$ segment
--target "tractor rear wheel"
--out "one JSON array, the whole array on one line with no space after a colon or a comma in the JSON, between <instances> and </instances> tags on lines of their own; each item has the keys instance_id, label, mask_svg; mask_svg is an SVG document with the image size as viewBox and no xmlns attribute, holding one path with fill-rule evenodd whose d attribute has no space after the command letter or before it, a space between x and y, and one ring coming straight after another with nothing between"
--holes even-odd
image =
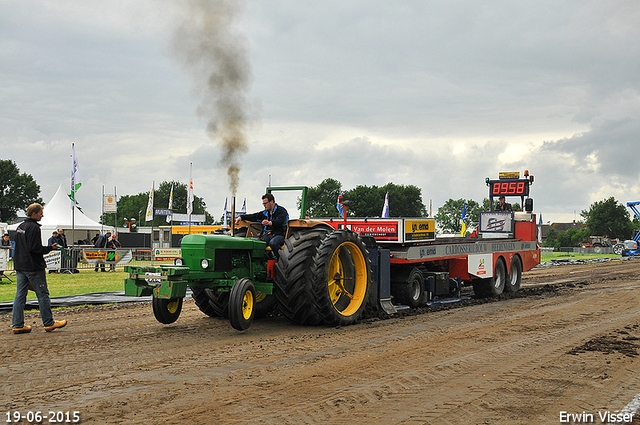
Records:
<instances>
[{"instance_id":1,"label":"tractor rear wheel","mask_svg":"<svg viewBox=\"0 0 640 425\"><path fill-rule=\"evenodd\" d=\"M314 294L323 322L329 325L335 325L344 326L353 324L360 318L367 304L371 283L371 264L368 251L359 236L354 232L347 230L336 230L328 235L322 242L314 259Z\"/></svg>"},{"instance_id":2,"label":"tractor rear wheel","mask_svg":"<svg viewBox=\"0 0 640 425\"><path fill-rule=\"evenodd\" d=\"M163 299L154 297L152 300L152 306L155 318L159 322L165 324L170 324L176 321L180 315L184 298L179 298Z\"/></svg>"},{"instance_id":3,"label":"tractor rear wheel","mask_svg":"<svg viewBox=\"0 0 640 425\"><path fill-rule=\"evenodd\" d=\"M229 291L213 291L207 288L192 288L192 296L196 305L205 314L211 317L217 317L228 318Z\"/></svg>"},{"instance_id":4,"label":"tractor rear wheel","mask_svg":"<svg viewBox=\"0 0 640 425\"><path fill-rule=\"evenodd\" d=\"M232 327L238 330L245 330L249 328L253 320L255 314L256 294L255 286L251 280L247 278L241 278L236 281L230 292L229 301L229 319Z\"/></svg>"},{"instance_id":5,"label":"tractor rear wheel","mask_svg":"<svg viewBox=\"0 0 640 425\"><path fill-rule=\"evenodd\" d=\"M291 322L295 324L306 325L317 325L322 322L313 295L313 261L316 251L329 229L322 227L315 227L294 232L286 241L279 253L279 259L275 266L276 270L274 292L281 314Z\"/></svg>"}]
</instances>

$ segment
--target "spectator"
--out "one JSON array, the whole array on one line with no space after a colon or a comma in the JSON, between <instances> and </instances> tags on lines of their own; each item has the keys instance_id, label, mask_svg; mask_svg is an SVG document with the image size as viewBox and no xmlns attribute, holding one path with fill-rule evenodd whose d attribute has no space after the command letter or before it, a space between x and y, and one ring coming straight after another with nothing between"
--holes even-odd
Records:
<instances>
[{"instance_id":1,"label":"spectator","mask_svg":"<svg viewBox=\"0 0 640 425\"><path fill-rule=\"evenodd\" d=\"M9 234L4 234L2 240L0 240L0 249L11 249L11 242L9 236Z\"/></svg>"},{"instance_id":2,"label":"spectator","mask_svg":"<svg viewBox=\"0 0 640 425\"><path fill-rule=\"evenodd\" d=\"M112 232L108 231L103 235L98 235L98 237L94 244L94 248L107 248L107 245ZM96 263L95 268L95 272L99 271L98 270L98 267L100 267L101 272L105 272L105 263L102 261L98 260Z\"/></svg>"},{"instance_id":3,"label":"spectator","mask_svg":"<svg viewBox=\"0 0 640 425\"><path fill-rule=\"evenodd\" d=\"M52 236L48 239L48 243L46 244L49 246L53 246L53 245L58 243L58 232L54 230L52 233Z\"/></svg>"},{"instance_id":4,"label":"spectator","mask_svg":"<svg viewBox=\"0 0 640 425\"><path fill-rule=\"evenodd\" d=\"M4 234L0 242L0 281L4 277L3 272L8 268L8 264L9 256L11 248L11 243L8 234Z\"/></svg>"},{"instance_id":5,"label":"spectator","mask_svg":"<svg viewBox=\"0 0 640 425\"><path fill-rule=\"evenodd\" d=\"M121 245L117 239L115 234L113 234L110 241L107 244L107 248L114 249L114 250L121 247ZM116 271L116 265L117 264L114 263L110 264L110 271Z\"/></svg>"},{"instance_id":6,"label":"spectator","mask_svg":"<svg viewBox=\"0 0 640 425\"><path fill-rule=\"evenodd\" d=\"M63 248L67 248L68 246L66 237L63 229L58 229L58 245Z\"/></svg>"}]
</instances>

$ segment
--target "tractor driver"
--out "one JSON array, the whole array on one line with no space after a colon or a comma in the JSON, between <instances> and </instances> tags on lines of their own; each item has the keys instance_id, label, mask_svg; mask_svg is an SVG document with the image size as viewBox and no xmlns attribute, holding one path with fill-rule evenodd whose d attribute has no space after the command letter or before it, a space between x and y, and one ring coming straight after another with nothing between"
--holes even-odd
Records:
<instances>
[{"instance_id":1,"label":"tractor driver","mask_svg":"<svg viewBox=\"0 0 640 425\"><path fill-rule=\"evenodd\" d=\"M255 222L260 222L264 227L261 239L266 242L271 249L275 254L277 259L279 249L284 243L287 224L289 217L287 210L283 207L277 204L274 197L270 192L262 196L262 203L265 209L264 211L257 212L253 214L241 215L237 218L235 223L239 224L241 220L245 220Z\"/></svg>"},{"instance_id":2,"label":"tractor driver","mask_svg":"<svg viewBox=\"0 0 640 425\"><path fill-rule=\"evenodd\" d=\"M496 210L499 211L512 211L512 205L508 203L505 202L505 196L500 196L499 198L499 202L496 207Z\"/></svg>"}]
</instances>

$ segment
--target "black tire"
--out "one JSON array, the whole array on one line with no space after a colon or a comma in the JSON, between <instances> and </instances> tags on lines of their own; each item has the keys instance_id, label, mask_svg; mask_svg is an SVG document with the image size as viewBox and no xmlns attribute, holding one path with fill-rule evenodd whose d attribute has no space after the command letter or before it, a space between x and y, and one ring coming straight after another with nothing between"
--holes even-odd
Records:
<instances>
[{"instance_id":1,"label":"black tire","mask_svg":"<svg viewBox=\"0 0 640 425\"><path fill-rule=\"evenodd\" d=\"M251 280L247 278L241 278L236 281L230 292L229 301L229 319L232 327L240 331L248 329L251 325L255 314L256 294L255 286Z\"/></svg>"},{"instance_id":2,"label":"black tire","mask_svg":"<svg viewBox=\"0 0 640 425\"><path fill-rule=\"evenodd\" d=\"M507 278L506 267L504 262L501 258L496 261L494 272L494 276L492 278L482 279L474 279L472 283L476 297L481 298L487 298L501 295L504 291Z\"/></svg>"},{"instance_id":3,"label":"black tire","mask_svg":"<svg viewBox=\"0 0 640 425\"><path fill-rule=\"evenodd\" d=\"M279 259L276 265L276 275L274 281L274 293L281 314L292 323L302 325L317 325L321 323L321 318L313 294L313 259L319 246L330 229L316 227L294 232L286 241L279 253Z\"/></svg>"},{"instance_id":4,"label":"black tire","mask_svg":"<svg viewBox=\"0 0 640 425\"><path fill-rule=\"evenodd\" d=\"M353 324L360 318L367 304L371 283L371 264L368 251L359 236L354 232L347 230L336 230L325 237L318 249L317 255L314 259L314 294L322 320L325 324L337 326L345 326Z\"/></svg>"},{"instance_id":5,"label":"black tire","mask_svg":"<svg viewBox=\"0 0 640 425\"><path fill-rule=\"evenodd\" d=\"M180 315L184 298L179 298L163 299L154 297L152 300L152 306L155 318L159 322L165 324L170 324L175 322Z\"/></svg>"},{"instance_id":6,"label":"black tire","mask_svg":"<svg viewBox=\"0 0 640 425\"><path fill-rule=\"evenodd\" d=\"M516 255L512 260L510 273L505 283L504 292L509 293L516 293L520 289L521 283L523 266L520 257Z\"/></svg>"},{"instance_id":7,"label":"black tire","mask_svg":"<svg viewBox=\"0 0 640 425\"><path fill-rule=\"evenodd\" d=\"M229 291L215 291L205 288L192 288L192 296L197 307L205 314L211 317L215 317L228 318Z\"/></svg>"},{"instance_id":8,"label":"black tire","mask_svg":"<svg viewBox=\"0 0 640 425\"><path fill-rule=\"evenodd\" d=\"M397 302L412 308L418 307L423 300L424 288L424 279L421 272L418 268L413 268L410 273L406 282L395 283L392 287L392 293Z\"/></svg>"},{"instance_id":9,"label":"black tire","mask_svg":"<svg viewBox=\"0 0 640 425\"><path fill-rule=\"evenodd\" d=\"M593 252L597 254L599 254L603 252L603 248L601 244L598 243L593 245Z\"/></svg>"},{"instance_id":10,"label":"black tire","mask_svg":"<svg viewBox=\"0 0 640 425\"><path fill-rule=\"evenodd\" d=\"M274 295L268 294L262 294L258 293L256 296L255 313L255 318L262 318L268 316L274 309L277 304L277 301Z\"/></svg>"}]
</instances>

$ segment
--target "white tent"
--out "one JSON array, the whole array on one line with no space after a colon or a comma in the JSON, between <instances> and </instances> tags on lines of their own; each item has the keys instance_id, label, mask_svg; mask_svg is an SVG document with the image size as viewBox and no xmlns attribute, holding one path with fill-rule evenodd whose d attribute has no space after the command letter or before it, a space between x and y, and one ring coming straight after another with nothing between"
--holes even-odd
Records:
<instances>
[{"instance_id":1,"label":"white tent","mask_svg":"<svg viewBox=\"0 0 640 425\"><path fill-rule=\"evenodd\" d=\"M74 216L72 217L71 201L63 189L61 184L51 200L44 205L44 216L40 222L42 234L43 244L46 245L49 238L54 230L63 229L67 238L68 244L72 246L72 241L85 240L90 240L97 233L101 233L105 226L89 218L76 207ZM9 230L15 230L19 224L10 225ZM76 230L72 236L72 227ZM109 226L108 230L113 230Z\"/></svg>"}]
</instances>

